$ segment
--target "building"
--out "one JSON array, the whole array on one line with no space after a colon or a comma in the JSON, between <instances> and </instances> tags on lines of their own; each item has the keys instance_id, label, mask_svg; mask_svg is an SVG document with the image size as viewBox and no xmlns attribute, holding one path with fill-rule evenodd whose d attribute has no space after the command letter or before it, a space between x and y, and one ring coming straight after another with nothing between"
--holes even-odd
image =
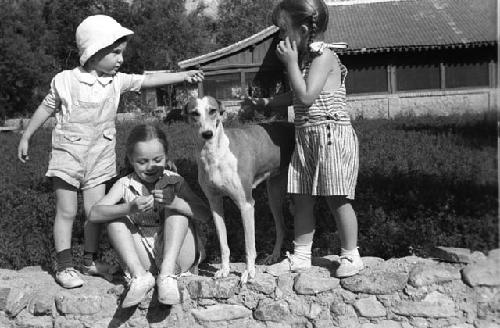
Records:
<instances>
[{"instance_id":1,"label":"building","mask_svg":"<svg viewBox=\"0 0 500 328\"><path fill-rule=\"evenodd\" d=\"M347 82L348 100L354 116L367 118L378 117L394 117L399 115L446 114L492 110L497 109L497 7L495 0L357 0L353 1L329 2L330 20L326 36L326 42L348 42L349 48L338 53L349 71ZM266 96L288 89L282 66L273 52L279 37L277 28L272 26L246 39L208 54L184 60L178 63L181 69L201 68L205 71L206 79L199 87L199 92L214 96L237 106L237 100L243 95Z\"/></svg>"}]
</instances>

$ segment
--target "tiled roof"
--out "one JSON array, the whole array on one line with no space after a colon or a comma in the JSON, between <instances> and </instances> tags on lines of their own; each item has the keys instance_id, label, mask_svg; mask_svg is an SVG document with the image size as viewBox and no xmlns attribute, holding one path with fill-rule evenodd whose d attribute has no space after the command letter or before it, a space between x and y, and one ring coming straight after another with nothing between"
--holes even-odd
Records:
<instances>
[{"instance_id":1,"label":"tiled roof","mask_svg":"<svg viewBox=\"0 0 500 328\"><path fill-rule=\"evenodd\" d=\"M349 45L348 53L389 51L413 48L466 47L480 46L486 44L492 44L497 42L497 7L496 0L392 0L388 1L357 0L351 1L332 2L329 8L329 24L325 37L327 42L345 42ZM226 47L205 55L179 62L181 68L205 63L241 50L274 35L277 31L277 27L269 27L264 30L248 38Z\"/></svg>"},{"instance_id":2,"label":"tiled roof","mask_svg":"<svg viewBox=\"0 0 500 328\"><path fill-rule=\"evenodd\" d=\"M340 2L329 7L330 11L330 20L326 37L327 41L344 41L348 43L351 51L366 49L379 49L417 47L431 47L451 45L470 45L484 43L496 42L496 33L497 29L496 18L497 9L495 0L401 0L396 1L348 4L349 2Z\"/></svg>"}]
</instances>

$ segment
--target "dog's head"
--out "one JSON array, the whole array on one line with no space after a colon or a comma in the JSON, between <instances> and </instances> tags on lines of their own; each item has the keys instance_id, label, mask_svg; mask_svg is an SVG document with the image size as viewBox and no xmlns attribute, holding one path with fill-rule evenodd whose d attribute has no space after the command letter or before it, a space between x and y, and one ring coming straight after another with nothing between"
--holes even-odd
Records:
<instances>
[{"instance_id":1,"label":"dog's head","mask_svg":"<svg viewBox=\"0 0 500 328\"><path fill-rule=\"evenodd\" d=\"M199 128L199 135L206 140L210 140L215 134L222 122L224 110L222 103L211 96L205 96L201 98L190 98L184 108L184 115L186 116L189 123Z\"/></svg>"}]
</instances>

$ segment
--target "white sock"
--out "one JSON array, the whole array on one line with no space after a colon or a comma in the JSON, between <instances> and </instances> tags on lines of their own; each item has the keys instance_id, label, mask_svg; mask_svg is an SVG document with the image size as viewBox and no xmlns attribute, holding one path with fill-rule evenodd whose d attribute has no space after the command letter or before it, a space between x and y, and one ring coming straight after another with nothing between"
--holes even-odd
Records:
<instances>
[{"instance_id":1,"label":"white sock","mask_svg":"<svg viewBox=\"0 0 500 328\"><path fill-rule=\"evenodd\" d=\"M358 247L353 248L355 249L347 250L341 247L341 251L340 256L347 256L356 257L360 257L359 250L358 252Z\"/></svg>"},{"instance_id":2,"label":"white sock","mask_svg":"<svg viewBox=\"0 0 500 328\"><path fill-rule=\"evenodd\" d=\"M312 242L303 244L296 243L295 241L293 242L294 246L294 257L299 260L302 261L311 261L311 256Z\"/></svg>"}]
</instances>

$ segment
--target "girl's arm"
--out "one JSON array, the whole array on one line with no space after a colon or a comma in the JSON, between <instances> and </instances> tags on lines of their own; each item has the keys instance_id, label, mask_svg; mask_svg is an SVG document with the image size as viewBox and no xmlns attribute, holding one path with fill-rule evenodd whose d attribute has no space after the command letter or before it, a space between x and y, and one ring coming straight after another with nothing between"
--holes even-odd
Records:
<instances>
[{"instance_id":1,"label":"girl's arm","mask_svg":"<svg viewBox=\"0 0 500 328\"><path fill-rule=\"evenodd\" d=\"M180 189L174 197L171 203L165 205L165 208L178 212L181 214L191 218L205 223L209 220L211 216L211 212L209 206L200 198L196 195L185 181L181 184Z\"/></svg>"},{"instance_id":2,"label":"girl's arm","mask_svg":"<svg viewBox=\"0 0 500 328\"><path fill-rule=\"evenodd\" d=\"M106 222L129 215L131 211L131 203L116 204L121 200L123 196L123 187L120 181L118 181L103 198L94 204L90 211L89 220L91 222L99 223Z\"/></svg>"},{"instance_id":3,"label":"girl's arm","mask_svg":"<svg viewBox=\"0 0 500 328\"><path fill-rule=\"evenodd\" d=\"M152 88L168 84L173 84L182 82L195 83L201 82L204 78L203 72L200 70L192 70L188 71L174 73L160 72L146 74L143 82L142 83L141 88Z\"/></svg>"},{"instance_id":4,"label":"girl's arm","mask_svg":"<svg viewBox=\"0 0 500 328\"><path fill-rule=\"evenodd\" d=\"M24 131L22 137L18 146L18 157L21 162L25 163L29 159L28 154L29 145L29 141L31 137L40 126L50 117L52 113L52 109L47 107L43 102L37 109L29 121L28 125Z\"/></svg>"},{"instance_id":5,"label":"girl's arm","mask_svg":"<svg viewBox=\"0 0 500 328\"><path fill-rule=\"evenodd\" d=\"M287 114L288 106L292 105L293 101L291 92L281 93L270 98L245 98L242 104L242 107L254 110L254 106L258 111L260 107L265 110L271 110L278 113L283 114Z\"/></svg>"},{"instance_id":6,"label":"girl's arm","mask_svg":"<svg viewBox=\"0 0 500 328\"><path fill-rule=\"evenodd\" d=\"M90 222L100 223L107 222L138 212L143 212L152 209L154 206L154 199L152 195L148 196L141 196L137 197L131 202L119 203L123 197L123 186L119 180L118 182L114 184L110 191L100 200L93 206L90 212L89 219Z\"/></svg>"},{"instance_id":7,"label":"girl's arm","mask_svg":"<svg viewBox=\"0 0 500 328\"><path fill-rule=\"evenodd\" d=\"M335 76L339 83L332 81L340 86L340 68L331 51L326 50L320 55L314 58L309 69L309 74L306 82L303 77L298 62L298 53L295 42L290 42L288 38L285 41L281 41L277 50L278 57L282 60L286 67L289 75L290 84L296 96L300 102L309 107L319 95L319 93L323 90L328 79L333 70L332 76Z\"/></svg>"}]
</instances>

